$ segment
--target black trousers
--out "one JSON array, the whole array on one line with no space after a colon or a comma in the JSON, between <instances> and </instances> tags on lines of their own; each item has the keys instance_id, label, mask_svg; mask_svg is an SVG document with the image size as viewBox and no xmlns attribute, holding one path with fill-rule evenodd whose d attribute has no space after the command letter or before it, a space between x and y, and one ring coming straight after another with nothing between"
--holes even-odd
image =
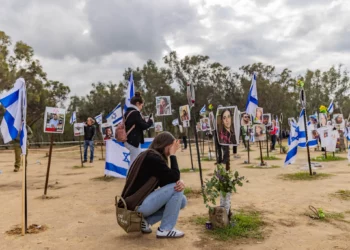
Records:
<instances>
[{"instance_id":1,"label":"black trousers","mask_svg":"<svg viewBox=\"0 0 350 250\"><path fill-rule=\"evenodd\" d=\"M233 146L233 154L237 154L237 146Z\"/></svg>"},{"instance_id":2,"label":"black trousers","mask_svg":"<svg viewBox=\"0 0 350 250\"><path fill-rule=\"evenodd\" d=\"M187 136L183 136L182 138L184 145L184 149L187 149Z\"/></svg>"},{"instance_id":3,"label":"black trousers","mask_svg":"<svg viewBox=\"0 0 350 250\"><path fill-rule=\"evenodd\" d=\"M275 150L275 146L277 138L277 136L275 135L271 135L271 142L272 142L271 146L271 150Z\"/></svg>"},{"instance_id":4,"label":"black trousers","mask_svg":"<svg viewBox=\"0 0 350 250\"><path fill-rule=\"evenodd\" d=\"M216 131L213 132L214 136L215 143L216 149L216 153L217 163L220 164L221 164L223 160L222 157L222 147L219 143L217 136Z\"/></svg>"}]
</instances>

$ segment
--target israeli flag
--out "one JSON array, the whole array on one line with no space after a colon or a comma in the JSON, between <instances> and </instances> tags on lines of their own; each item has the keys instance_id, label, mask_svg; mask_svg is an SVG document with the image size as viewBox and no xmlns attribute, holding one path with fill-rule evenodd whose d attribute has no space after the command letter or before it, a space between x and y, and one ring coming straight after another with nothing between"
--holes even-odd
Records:
<instances>
[{"instance_id":1,"label":"israeli flag","mask_svg":"<svg viewBox=\"0 0 350 250\"><path fill-rule=\"evenodd\" d=\"M332 113L334 112L334 104L332 99L331 104L330 102L328 109L327 107L327 112L331 114Z\"/></svg>"},{"instance_id":2,"label":"israeli flag","mask_svg":"<svg viewBox=\"0 0 350 250\"><path fill-rule=\"evenodd\" d=\"M4 107L6 109L4 115L1 125L1 131L5 144L17 138L17 137L22 130L23 126L25 127L26 103L26 99L25 82L23 78L20 78L16 80L13 88L9 91L0 97L0 102ZM23 131L23 143L27 135L24 135L25 131Z\"/></svg>"},{"instance_id":3,"label":"israeli flag","mask_svg":"<svg viewBox=\"0 0 350 250\"><path fill-rule=\"evenodd\" d=\"M100 125L102 124L102 113L97 116L95 118L96 123Z\"/></svg>"},{"instance_id":4,"label":"israeli flag","mask_svg":"<svg viewBox=\"0 0 350 250\"><path fill-rule=\"evenodd\" d=\"M201 115L205 113L206 111L206 105L204 105L200 111L200 113Z\"/></svg>"},{"instance_id":5,"label":"israeli flag","mask_svg":"<svg viewBox=\"0 0 350 250\"><path fill-rule=\"evenodd\" d=\"M133 74L132 71L129 79L128 86L125 96L125 100L124 111L126 111L126 109L130 106L130 102L131 98L135 95L134 83Z\"/></svg>"},{"instance_id":6,"label":"israeli flag","mask_svg":"<svg viewBox=\"0 0 350 250\"><path fill-rule=\"evenodd\" d=\"M72 123L76 122L76 112L75 110L72 114L71 118L70 119L70 124L74 124Z\"/></svg>"},{"instance_id":7,"label":"israeli flag","mask_svg":"<svg viewBox=\"0 0 350 250\"><path fill-rule=\"evenodd\" d=\"M254 116L255 116L255 112L257 107L258 107L258 99L256 81L256 75L254 72L252 79L251 87L250 88L246 105L246 112L251 115Z\"/></svg>"},{"instance_id":8,"label":"israeli flag","mask_svg":"<svg viewBox=\"0 0 350 250\"><path fill-rule=\"evenodd\" d=\"M122 121L122 111L121 104L118 104L113 110L111 113L106 116L107 122L107 123L112 124L113 124L114 127Z\"/></svg>"},{"instance_id":9,"label":"israeli flag","mask_svg":"<svg viewBox=\"0 0 350 250\"><path fill-rule=\"evenodd\" d=\"M129 149L125 148L124 144L113 139L114 140L110 140L106 141L106 158L105 171L105 175L110 176L112 176L120 178L126 178L130 165L130 154ZM153 140L153 138L145 138L145 143L141 145L142 152L148 149L151 144Z\"/></svg>"},{"instance_id":10,"label":"israeli flag","mask_svg":"<svg viewBox=\"0 0 350 250\"><path fill-rule=\"evenodd\" d=\"M295 162L298 149L299 142L298 133L298 129L297 125L293 123L290 128L290 134L288 139L288 143L289 149L284 163L284 167L285 167L290 164L292 164Z\"/></svg>"},{"instance_id":11,"label":"israeli flag","mask_svg":"<svg viewBox=\"0 0 350 250\"><path fill-rule=\"evenodd\" d=\"M306 148L307 144L306 137L306 131L304 123L304 119L305 109L303 109L300 114L298 122L298 129L299 147L304 148ZM310 131L308 133L308 143L309 147L316 147L318 142L314 139L312 139L312 136L311 131ZM312 124L311 123L309 121L308 126L309 131Z\"/></svg>"}]
</instances>

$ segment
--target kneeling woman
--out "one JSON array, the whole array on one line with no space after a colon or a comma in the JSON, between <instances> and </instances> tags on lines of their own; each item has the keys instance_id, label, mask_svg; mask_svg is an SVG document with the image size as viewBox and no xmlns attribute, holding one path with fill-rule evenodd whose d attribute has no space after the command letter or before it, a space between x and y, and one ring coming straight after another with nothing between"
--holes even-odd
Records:
<instances>
[{"instance_id":1,"label":"kneeling woman","mask_svg":"<svg viewBox=\"0 0 350 250\"><path fill-rule=\"evenodd\" d=\"M155 137L149 149L139 155L130 168L122 195L127 205L129 210L136 210L143 214L142 229L142 233L152 233L150 226L160 221L161 223L157 231L157 238L179 238L184 236L184 233L174 228L176 224L180 210L186 206L187 200L183 193L185 186L182 180L180 180L180 174L175 153L180 147L180 143L169 132L163 132ZM170 159L170 169L168 165L168 158Z\"/></svg>"}]
</instances>

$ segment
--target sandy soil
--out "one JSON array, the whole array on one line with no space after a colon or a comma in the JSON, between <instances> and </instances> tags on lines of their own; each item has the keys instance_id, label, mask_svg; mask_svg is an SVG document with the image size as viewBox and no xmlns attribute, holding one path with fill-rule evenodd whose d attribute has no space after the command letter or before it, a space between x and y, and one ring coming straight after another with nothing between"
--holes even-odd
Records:
<instances>
[{"instance_id":1,"label":"sandy soil","mask_svg":"<svg viewBox=\"0 0 350 250\"><path fill-rule=\"evenodd\" d=\"M125 181L121 178L111 182L90 180L104 175L104 161L98 160L101 156L101 152L96 152L96 161L92 164L86 164L91 168L77 169L72 167L81 163L78 147L54 150L51 169L48 194L52 199L41 200L44 190L47 161L46 155L47 149L30 150L28 180L29 224L42 224L48 227L47 231L35 235L17 236L8 236L5 232L21 222L21 173L13 173L13 151L0 151L0 214L0 249L183 249L253 249L350 249L350 223L342 222L325 223L313 220L304 215L310 205L334 212L344 212L350 210L350 201L343 201L329 195L341 189L349 189L350 171L347 161L323 163L324 168L318 172L335 174L332 178L314 181L286 181L279 178L279 174L298 172L306 163L306 151L299 151L297 163L286 168L266 169L247 169L243 163L247 154L240 146L239 151L242 159L232 159L231 166L249 179L250 183L245 184L232 198L233 210L244 208L252 208L261 211L266 224L264 228L265 240L245 240L230 242L221 242L210 240L204 233L204 229L191 223L190 219L194 216L208 213L201 198L189 199L188 206L181 212L177 227L186 233L185 238L176 240L157 240L154 233L149 235L133 234L126 234L117 224L115 216L114 197L121 193ZM183 173L182 178L189 187L200 189L199 173ZM181 168L190 168L189 150L178 154L179 161ZM206 179L215 167L213 162L203 162L203 168L208 169L203 173ZM269 164L282 166L285 155L274 154L283 160L268 161ZM258 164L258 148L253 145L252 161ZM322 153L312 151L313 157ZM350 215L346 213L346 220L350 220ZM152 229L156 230L157 224ZM346 158L346 154L341 155Z\"/></svg>"}]
</instances>

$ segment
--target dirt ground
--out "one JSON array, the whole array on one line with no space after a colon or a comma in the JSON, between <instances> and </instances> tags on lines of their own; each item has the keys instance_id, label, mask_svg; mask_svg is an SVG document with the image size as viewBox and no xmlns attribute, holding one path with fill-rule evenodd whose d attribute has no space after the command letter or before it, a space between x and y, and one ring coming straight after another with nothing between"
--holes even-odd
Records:
<instances>
[{"instance_id":1,"label":"dirt ground","mask_svg":"<svg viewBox=\"0 0 350 250\"><path fill-rule=\"evenodd\" d=\"M12 151L0 151L0 222L0 249L107 249L240 249L244 250L249 249L269 250L274 249L350 249L350 223L337 221L330 223L315 221L305 216L309 205L322 208L327 211L344 213L350 222L350 215L345 212L350 210L350 202L335 198L330 195L341 189L349 189L350 177L350 168L347 161L322 163L324 168L316 171L335 175L328 179L312 181L287 181L279 178L279 174L299 172L306 164L306 152L300 149L298 159L296 163L286 168L262 169L248 169L243 162L247 157L247 153L239 146L240 159L232 159L231 168L250 180L232 196L232 209L253 208L261 212L266 225L264 229L264 240L245 240L225 242L210 240L204 233L205 229L190 222L193 216L207 214L202 198L190 198L187 207L181 212L177 227L186 233L185 238L174 240L157 240L155 236L157 225L152 226L154 232L149 235L127 234L117 225L115 213L114 197L121 193L124 183L123 178L109 182L92 180L92 178L104 176L104 161L100 160L102 152L96 151L96 161L92 164L85 164L90 168L78 169L72 167L80 164L80 156L78 147L54 149L49 184L48 195L50 199L42 200L48 158L45 156L49 149L35 149L29 151L28 190L28 224L46 225L48 229L42 233L23 236L10 236L5 233L21 222L21 172L13 173L13 163L14 155ZM190 173L180 175L188 186L198 190L200 186L199 173ZM179 164L181 168L190 168L189 150L178 153ZM206 179L216 166L212 162L202 162ZM280 155L279 150L273 154L282 159L275 161L266 161L271 165L283 166L285 155ZM252 162L258 164L258 147L253 145L251 155ZM312 151L312 156L318 156L322 153ZM346 157L346 153L340 155Z\"/></svg>"}]
</instances>

